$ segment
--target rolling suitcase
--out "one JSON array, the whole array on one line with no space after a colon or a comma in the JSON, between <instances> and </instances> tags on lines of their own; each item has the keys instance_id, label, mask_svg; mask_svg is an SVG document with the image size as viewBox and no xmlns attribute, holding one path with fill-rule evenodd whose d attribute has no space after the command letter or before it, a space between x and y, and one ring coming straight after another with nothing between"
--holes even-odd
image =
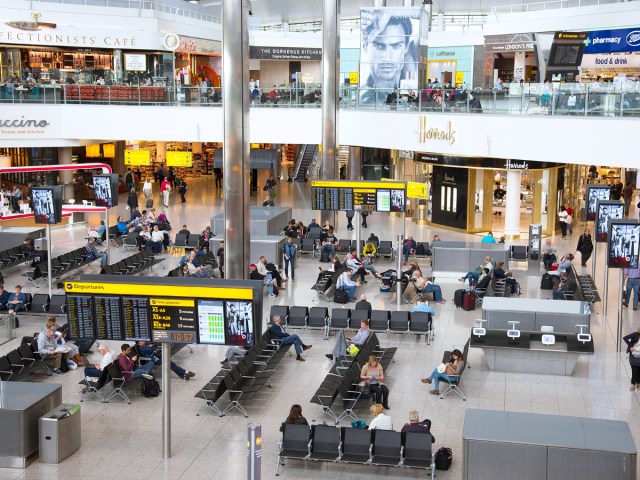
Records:
<instances>
[{"instance_id":1,"label":"rolling suitcase","mask_svg":"<svg viewBox=\"0 0 640 480\"><path fill-rule=\"evenodd\" d=\"M472 292L465 292L463 296L463 303L462 308L466 311L471 311L475 310L477 297L477 294Z\"/></svg>"},{"instance_id":2,"label":"rolling suitcase","mask_svg":"<svg viewBox=\"0 0 640 480\"><path fill-rule=\"evenodd\" d=\"M462 308L463 306L463 299L465 291L464 289L460 289L455 291L454 296L454 303L456 308Z\"/></svg>"},{"instance_id":3,"label":"rolling suitcase","mask_svg":"<svg viewBox=\"0 0 640 480\"><path fill-rule=\"evenodd\" d=\"M552 290L553 286L552 275L548 274L549 273L544 273L541 280L541 284L540 288L544 290Z\"/></svg>"},{"instance_id":4,"label":"rolling suitcase","mask_svg":"<svg viewBox=\"0 0 640 480\"><path fill-rule=\"evenodd\" d=\"M146 208L152 208L153 206L153 199L147 199L146 202Z\"/></svg>"}]
</instances>

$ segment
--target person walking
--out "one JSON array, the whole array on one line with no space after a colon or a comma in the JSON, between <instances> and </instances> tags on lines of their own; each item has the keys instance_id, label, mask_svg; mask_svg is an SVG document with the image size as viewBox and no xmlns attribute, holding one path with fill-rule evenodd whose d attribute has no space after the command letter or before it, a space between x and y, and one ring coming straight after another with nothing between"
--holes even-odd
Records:
<instances>
[{"instance_id":1,"label":"person walking","mask_svg":"<svg viewBox=\"0 0 640 480\"><path fill-rule=\"evenodd\" d=\"M296 246L293 242L293 238L288 236L283 249L283 254L284 258L285 270L284 268L286 278L282 279L285 280L289 277L289 264L291 267L291 278L292 282L295 282L295 264Z\"/></svg>"},{"instance_id":2,"label":"person walking","mask_svg":"<svg viewBox=\"0 0 640 480\"><path fill-rule=\"evenodd\" d=\"M566 221L568 215L564 206L560 206L560 211L558 215L558 219L560 223L560 224L562 239L565 239L567 234L567 225Z\"/></svg>"},{"instance_id":3,"label":"person walking","mask_svg":"<svg viewBox=\"0 0 640 480\"><path fill-rule=\"evenodd\" d=\"M633 310L636 311L638 310L638 299L640 288L640 268L627 268L623 270L624 275L626 278L626 292L623 303L623 305L627 308L629 303L632 292L633 292Z\"/></svg>"},{"instance_id":4,"label":"person walking","mask_svg":"<svg viewBox=\"0 0 640 480\"><path fill-rule=\"evenodd\" d=\"M349 230L353 230L354 228L352 224L352 221L355 215L355 212L352 210L348 210L350 211L346 211L347 225L347 229Z\"/></svg>"},{"instance_id":5,"label":"person walking","mask_svg":"<svg viewBox=\"0 0 640 480\"><path fill-rule=\"evenodd\" d=\"M625 215L628 216L629 214L631 202L633 195L634 190L631 184L631 182L627 182L622 192L623 196L624 203Z\"/></svg>"},{"instance_id":6,"label":"person walking","mask_svg":"<svg viewBox=\"0 0 640 480\"><path fill-rule=\"evenodd\" d=\"M131 211L132 212L139 206L138 201L138 197L134 187L130 188L127 203L127 205Z\"/></svg>"},{"instance_id":7,"label":"person walking","mask_svg":"<svg viewBox=\"0 0 640 480\"><path fill-rule=\"evenodd\" d=\"M149 200L152 196L152 185L151 180L148 176L143 186L143 193L145 197L145 200Z\"/></svg>"},{"instance_id":8,"label":"person walking","mask_svg":"<svg viewBox=\"0 0 640 480\"><path fill-rule=\"evenodd\" d=\"M367 218L369 214L369 212L365 210L364 209L361 213L362 221L362 227L364 228L368 228L367 223Z\"/></svg>"},{"instance_id":9,"label":"person walking","mask_svg":"<svg viewBox=\"0 0 640 480\"><path fill-rule=\"evenodd\" d=\"M166 178L162 181L160 189L162 193L163 197L163 204L165 207L169 207L169 197L172 189L171 182L167 179Z\"/></svg>"},{"instance_id":10,"label":"person walking","mask_svg":"<svg viewBox=\"0 0 640 480\"><path fill-rule=\"evenodd\" d=\"M178 187L178 191L180 195L181 199L181 203L186 203L186 200L185 195L187 191L187 185L185 181L181 180L179 185Z\"/></svg>"},{"instance_id":11,"label":"person walking","mask_svg":"<svg viewBox=\"0 0 640 480\"><path fill-rule=\"evenodd\" d=\"M590 257L594 248L592 238L588 229L585 229L583 234L579 238L577 246L577 251L581 252L581 263L582 267L586 267L586 263Z\"/></svg>"},{"instance_id":12,"label":"person walking","mask_svg":"<svg viewBox=\"0 0 640 480\"><path fill-rule=\"evenodd\" d=\"M629 361L631 369L631 384L629 390L633 391L637 389L640 390L640 327L634 332L622 338L627 345L627 352L629 355Z\"/></svg>"}]
</instances>

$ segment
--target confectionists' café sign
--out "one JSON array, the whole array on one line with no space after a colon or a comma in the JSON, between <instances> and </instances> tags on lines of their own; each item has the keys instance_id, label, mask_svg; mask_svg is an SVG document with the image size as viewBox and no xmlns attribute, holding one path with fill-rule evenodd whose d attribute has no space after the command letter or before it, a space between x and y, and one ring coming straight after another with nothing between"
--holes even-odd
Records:
<instances>
[{"instance_id":1,"label":"confectionists' caf\u00e9 sign","mask_svg":"<svg viewBox=\"0 0 640 480\"><path fill-rule=\"evenodd\" d=\"M140 31L130 32L119 30L112 30L77 28L69 26L60 27L53 24L39 24L35 22L26 22L4 21L0 20L0 44L56 46L66 46L86 48L131 49L162 49L162 35L158 32L150 32ZM20 28L21 24L30 28Z\"/></svg>"}]
</instances>

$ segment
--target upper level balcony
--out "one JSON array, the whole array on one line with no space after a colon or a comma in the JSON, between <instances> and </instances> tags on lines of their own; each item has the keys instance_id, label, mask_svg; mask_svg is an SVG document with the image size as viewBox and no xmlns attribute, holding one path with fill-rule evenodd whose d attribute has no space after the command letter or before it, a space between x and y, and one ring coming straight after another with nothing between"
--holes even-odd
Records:
<instances>
[{"instance_id":1,"label":"upper level balcony","mask_svg":"<svg viewBox=\"0 0 640 480\"><path fill-rule=\"evenodd\" d=\"M403 90L395 92L389 90L352 87L341 87L339 108L343 110L418 112L465 113L508 115L632 117L640 116L640 81L611 83L539 84L534 83L512 84L502 89L485 90L481 89L465 90L430 87L422 90ZM0 103L20 104L39 104L63 107L67 105L142 106L164 106L213 108L222 106L224 99L224 90L220 88L143 86L105 85L35 85L20 83L10 83L0 87ZM299 88L284 86L251 92L246 88L253 108L319 108L322 100L322 89L318 86Z\"/></svg>"}]
</instances>

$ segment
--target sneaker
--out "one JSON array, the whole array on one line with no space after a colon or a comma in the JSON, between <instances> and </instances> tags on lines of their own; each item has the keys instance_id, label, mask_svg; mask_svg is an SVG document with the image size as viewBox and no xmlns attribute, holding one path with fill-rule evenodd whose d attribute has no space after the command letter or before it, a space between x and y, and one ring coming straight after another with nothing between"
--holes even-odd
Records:
<instances>
[{"instance_id":1,"label":"sneaker","mask_svg":"<svg viewBox=\"0 0 640 480\"><path fill-rule=\"evenodd\" d=\"M438 395L440 394L439 390L430 390L430 394L434 395Z\"/></svg>"},{"instance_id":2,"label":"sneaker","mask_svg":"<svg viewBox=\"0 0 640 480\"><path fill-rule=\"evenodd\" d=\"M229 361L225 358L224 360L219 363L224 366L225 366L229 365Z\"/></svg>"},{"instance_id":3,"label":"sneaker","mask_svg":"<svg viewBox=\"0 0 640 480\"><path fill-rule=\"evenodd\" d=\"M63 372L58 368L54 368L53 371L53 373L59 375L63 374Z\"/></svg>"},{"instance_id":4,"label":"sneaker","mask_svg":"<svg viewBox=\"0 0 640 480\"><path fill-rule=\"evenodd\" d=\"M458 279L458 281L464 283L465 281L464 277L462 277Z\"/></svg>"},{"instance_id":5,"label":"sneaker","mask_svg":"<svg viewBox=\"0 0 640 480\"><path fill-rule=\"evenodd\" d=\"M424 378L420 380L422 381L421 382L425 384L431 384L431 380L428 378Z\"/></svg>"},{"instance_id":6,"label":"sneaker","mask_svg":"<svg viewBox=\"0 0 640 480\"><path fill-rule=\"evenodd\" d=\"M305 360L301 355L297 355L296 359L297 361L301 361L304 362Z\"/></svg>"},{"instance_id":7,"label":"sneaker","mask_svg":"<svg viewBox=\"0 0 640 480\"><path fill-rule=\"evenodd\" d=\"M142 376L144 378L148 380L152 380L154 377L151 375L147 373L143 373Z\"/></svg>"},{"instance_id":8,"label":"sneaker","mask_svg":"<svg viewBox=\"0 0 640 480\"><path fill-rule=\"evenodd\" d=\"M304 351L308 350L312 348L312 345L303 345L303 351Z\"/></svg>"},{"instance_id":9,"label":"sneaker","mask_svg":"<svg viewBox=\"0 0 640 480\"><path fill-rule=\"evenodd\" d=\"M623 306L626 307L628 307L628 303L624 303L623 301Z\"/></svg>"},{"instance_id":10,"label":"sneaker","mask_svg":"<svg viewBox=\"0 0 640 480\"><path fill-rule=\"evenodd\" d=\"M294 282L295 282L295 278L292 278L291 281Z\"/></svg>"},{"instance_id":11,"label":"sneaker","mask_svg":"<svg viewBox=\"0 0 640 480\"><path fill-rule=\"evenodd\" d=\"M282 277L282 281L285 282L283 281L288 281L288 277Z\"/></svg>"},{"instance_id":12,"label":"sneaker","mask_svg":"<svg viewBox=\"0 0 640 480\"><path fill-rule=\"evenodd\" d=\"M332 354L325 354L326 358L330 359L328 360L333 360L334 358Z\"/></svg>"},{"instance_id":13,"label":"sneaker","mask_svg":"<svg viewBox=\"0 0 640 480\"><path fill-rule=\"evenodd\" d=\"M185 373L184 380L188 381L191 378L195 376L195 373L193 372L188 371Z\"/></svg>"}]
</instances>

